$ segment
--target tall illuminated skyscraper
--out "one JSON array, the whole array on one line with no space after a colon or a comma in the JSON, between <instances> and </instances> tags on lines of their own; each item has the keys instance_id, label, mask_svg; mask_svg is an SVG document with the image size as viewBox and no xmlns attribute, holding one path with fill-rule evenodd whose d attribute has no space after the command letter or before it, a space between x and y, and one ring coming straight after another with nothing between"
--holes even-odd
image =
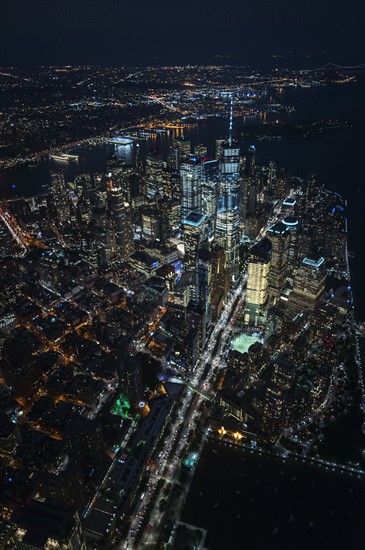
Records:
<instances>
[{"instance_id":1,"label":"tall illuminated skyscraper","mask_svg":"<svg viewBox=\"0 0 365 550\"><path fill-rule=\"evenodd\" d=\"M110 179L107 182L107 194L109 215L115 232L116 243L117 247L117 257L126 261L134 251L134 239L132 218L131 207L130 203L126 201L123 191L119 183L117 183Z\"/></svg>"},{"instance_id":2,"label":"tall illuminated skyscraper","mask_svg":"<svg viewBox=\"0 0 365 550\"><path fill-rule=\"evenodd\" d=\"M106 266L117 258L117 248L115 232L109 210L108 211L106 200L106 193L98 191L96 194L94 213L95 231L95 242L97 258L97 262L99 266Z\"/></svg>"},{"instance_id":3,"label":"tall illuminated skyscraper","mask_svg":"<svg viewBox=\"0 0 365 550\"><path fill-rule=\"evenodd\" d=\"M268 231L268 236L272 245L272 254L269 279L269 286L270 298L274 300L279 296L284 284L288 268L290 237L289 227L281 222L279 222L270 227Z\"/></svg>"},{"instance_id":4,"label":"tall illuminated skyscraper","mask_svg":"<svg viewBox=\"0 0 365 550\"><path fill-rule=\"evenodd\" d=\"M181 207L180 202L176 199L169 200L165 197L157 201L157 211L159 226L159 235L160 239L164 242L171 237L175 237L179 235L181 231L181 224L180 215Z\"/></svg>"},{"instance_id":5,"label":"tall illuminated skyscraper","mask_svg":"<svg viewBox=\"0 0 365 550\"><path fill-rule=\"evenodd\" d=\"M230 285L230 277L229 270L226 264L226 257L224 249L218 246L214 246L211 251L212 259L212 270L211 283L212 287L211 298L211 309L212 317L214 320L218 319L222 311L224 303L228 296Z\"/></svg>"},{"instance_id":6,"label":"tall illuminated skyscraper","mask_svg":"<svg viewBox=\"0 0 365 550\"><path fill-rule=\"evenodd\" d=\"M246 296L246 306L244 316L245 323L249 325L262 326L265 322L265 313L264 306L267 302L268 298L269 278L271 258L272 256L272 245L270 240L265 237L252 247L249 254L248 272Z\"/></svg>"},{"instance_id":7,"label":"tall illuminated skyscraper","mask_svg":"<svg viewBox=\"0 0 365 550\"><path fill-rule=\"evenodd\" d=\"M273 191L274 187L275 180L276 176L276 167L274 162L272 161L269 162L268 181L268 187L270 191Z\"/></svg>"},{"instance_id":8,"label":"tall illuminated skyscraper","mask_svg":"<svg viewBox=\"0 0 365 550\"><path fill-rule=\"evenodd\" d=\"M144 184L147 197L154 198L158 192L161 197L166 195L170 198L172 198L171 192L169 188L171 187L171 175L164 167L162 156L154 154L148 154L146 160L145 180Z\"/></svg>"},{"instance_id":9,"label":"tall illuminated skyscraper","mask_svg":"<svg viewBox=\"0 0 365 550\"><path fill-rule=\"evenodd\" d=\"M289 298L290 305L298 311L309 310L313 310L318 303L323 297L325 292L326 274L326 270L325 259L321 256L317 257L305 257L301 262L296 270L295 269L293 290Z\"/></svg>"},{"instance_id":10,"label":"tall illuminated skyscraper","mask_svg":"<svg viewBox=\"0 0 365 550\"><path fill-rule=\"evenodd\" d=\"M208 248L203 245L197 254L196 273L196 297L203 305L207 321L210 319L210 311L212 287L212 272L213 266L212 255Z\"/></svg>"},{"instance_id":11,"label":"tall illuminated skyscraper","mask_svg":"<svg viewBox=\"0 0 365 550\"><path fill-rule=\"evenodd\" d=\"M250 145L252 146L249 146L248 151L246 158L246 162L245 167L246 173L248 176L252 176L254 174L256 161L256 148L254 145Z\"/></svg>"},{"instance_id":12,"label":"tall illuminated skyscraper","mask_svg":"<svg viewBox=\"0 0 365 550\"><path fill-rule=\"evenodd\" d=\"M239 274L239 202L240 180L240 149L237 143L233 142L232 133L233 103L233 95L231 98L231 106L229 136L228 140L220 144L219 161L219 195L216 226L216 242L225 249L227 264L231 271L231 277L233 281L236 280Z\"/></svg>"},{"instance_id":13,"label":"tall illuminated skyscraper","mask_svg":"<svg viewBox=\"0 0 365 550\"><path fill-rule=\"evenodd\" d=\"M202 181L202 164L200 158L191 154L181 165L180 170L181 198L181 215L182 221L186 218L191 211L197 212L201 212L202 200L202 189L201 185Z\"/></svg>"},{"instance_id":14,"label":"tall illuminated skyscraper","mask_svg":"<svg viewBox=\"0 0 365 550\"><path fill-rule=\"evenodd\" d=\"M185 246L184 266L187 271L195 271L198 251L200 248L203 242L207 240L207 228L206 226L207 220L204 215L197 212L190 212L187 217L183 221L183 231Z\"/></svg>"},{"instance_id":15,"label":"tall illuminated skyscraper","mask_svg":"<svg viewBox=\"0 0 365 550\"><path fill-rule=\"evenodd\" d=\"M173 141L173 146L176 151L177 151L177 163L178 167L188 158L191 153L191 140L188 140L183 137L180 138L176 137Z\"/></svg>"},{"instance_id":16,"label":"tall illuminated skyscraper","mask_svg":"<svg viewBox=\"0 0 365 550\"><path fill-rule=\"evenodd\" d=\"M52 196L57 217L58 221L61 225L66 222L70 220L70 207L69 198L66 189L66 185L64 176L63 172L56 172L51 174L52 184Z\"/></svg>"},{"instance_id":17,"label":"tall illuminated skyscraper","mask_svg":"<svg viewBox=\"0 0 365 550\"><path fill-rule=\"evenodd\" d=\"M219 164L217 160L209 160L207 161L203 161L202 166L202 213L209 217L212 221L214 227L216 220L217 205L218 193L219 171Z\"/></svg>"}]
</instances>

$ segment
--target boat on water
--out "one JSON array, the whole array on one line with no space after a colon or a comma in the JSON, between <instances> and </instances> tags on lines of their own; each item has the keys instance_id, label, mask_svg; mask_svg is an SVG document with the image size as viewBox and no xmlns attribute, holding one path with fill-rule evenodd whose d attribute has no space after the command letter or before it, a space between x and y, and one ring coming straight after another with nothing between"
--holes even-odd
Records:
<instances>
[{"instance_id":1,"label":"boat on water","mask_svg":"<svg viewBox=\"0 0 365 550\"><path fill-rule=\"evenodd\" d=\"M119 136L121 137L116 137L108 139L108 143L123 147L129 147L133 145L133 140L131 137Z\"/></svg>"},{"instance_id":2,"label":"boat on water","mask_svg":"<svg viewBox=\"0 0 365 550\"><path fill-rule=\"evenodd\" d=\"M242 491L237 490L236 489L236 494L239 495L243 494L240 492Z\"/></svg>"},{"instance_id":3,"label":"boat on water","mask_svg":"<svg viewBox=\"0 0 365 550\"><path fill-rule=\"evenodd\" d=\"M214 506L215 510L218 506L218 502L216 502Z\"/></svg>"},{"instance_id":4,"label":"boat on water","mask_svg":"<svg viewBox=\"0 0 365 550\"><path fill-rule=\"evenodd\" d=\"M290 524L291 523L293 519L293 515L291 515L289 519Z\"/></svg>"},{"instance_id":5,"label":"boat on water","mask_svg":"<svg viewBox=\"0 0 365 550\"><path fill-rule=\"evenodd\" d=\"M313 527L314 523L314 521L311 521L309 524L309 528Z\"/></svg>"},{"instance_id":6,"label":"boat on water","mask_svg":"<svg viewBox=\"0 0 365 550\"><path fill-rule=\"evenodd\" d=\"M241 519L240 515L238 513L236 516L237 519Z\"/></svg>"},{"instance_id":7,"label":"boat on water","mask_svg":"<svg viewBox=\"0 0 365 550\"><path fill-rule=\"evenodd\" d=\"M54 154L50 155L50 157L52 160L59 162L70 162L74 161L74 162L79 160L79 156L78 155L66 154Z\"/></svg>"},{"instance_id":8,"label":"boat on water","mask_svg":"<svg viewBox=\"0 0 365 550\"><path fill-rule=\"evenodd\" d=\"M272 533L274 536L278 531L278 527L275 527L275 528Z\"/></svg>"},{"instance_id":9,"label":"boat on water","mask_svg":"<svg viewBox=\"0 0 365 550\"><path fill-rule=\"evenodd\" d=\"M218 451L216 449L212 449L212 451L214 454L218 454Z\"/></svg>"}]
</instances>

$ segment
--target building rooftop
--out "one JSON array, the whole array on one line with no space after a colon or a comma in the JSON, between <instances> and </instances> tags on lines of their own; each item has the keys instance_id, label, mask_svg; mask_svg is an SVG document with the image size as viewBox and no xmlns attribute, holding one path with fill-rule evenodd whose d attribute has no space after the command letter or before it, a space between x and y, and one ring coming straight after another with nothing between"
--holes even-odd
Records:
<instances>
[{"instance_id":1,"label":"building rooftop","mask_svg":"<svg viewBox=\"0 0 365 550\"><path fill-rule=\"evenodd\" d=\"M269 233L277 235L283 235L288 232L289 228L288 225L285 224L281 222L278 222L270 227L268 230Z\"/></svg>"},{"instance_id":2,"label":"building rooftop","mask_svg":"<svg viewBox=\"0 0 365 550\"><path fill-rule=\"evenodd\" d=\"M287 226L292 227L298 226L299 222L297 218L289 216L287 217L285 217L282 221L283 224Z\"/></svg>"},{"instance_id":3,"label":"building rooftop","mask_svg":"<svg viewBox=\"0 0 365 550\"><path fill-rule=\"evenodd\" d=\"M155 276L151 276L145 283L144 282L145 286L149 287L155 290L160 292L164 292L166 289L166 283L164 279L160 277Z\"/></svg>"},{"instance_id":4,"label":"building rooftop","mask_svg":"<svg viewBox=\"0 0 365 550\"><path fill-rule=\"evenodd\" d=\"M27 502L15 510L12 517L12 522L18 527L26 529L29 533L29 537L42 537L40 538L49 537L61 541L66 540L70 535L75 524L75 511L67 507L61 503L47 498L44 502L33 500Z\"/></svg>"},{"instance_id":5,"label":"building rooftop","mask_svg":"<svg viewBox=\"0 0 365 550\"><path fill-rule=\"evenodd\" d=\"M271 257L272 247L271 241L266 237L265 237L252 247L250 251L250 254L266 260L270 260Z\"/></svg>"},{"instance_id":6,"label":"building rooftop","mask_svg":"<svg viewBox=\"0 0 365 550\"><path fill-rule=\"evenodd\" d=\"M321 256L317 258L312 258L306 257L302 260L302 264L317 269L325 262L324 258Z\"/></svg>"},{"instance_id":7,"label":"building rooftop","mask_svg":"<svg viewBox=\"0 0 365 550\"><path fill-rule=\"evenodd\" d=\"M197 227L200 227L203 223L205 219L204 215L200 213L191 211L186 217L183 222L185 225L189 225Z\"/></svg>"},{"instance_id":8,"label":"building rooftop","mask_svg":"<svg viewBox=\"0 0 365 550\"><path fill-rule=\"evenodd\" d=\"M282 204L285 206L291 207L295 206L296 202L296 200L290 197L289 197L285 199L284 199Z\"/></svg>"}]
</instances>

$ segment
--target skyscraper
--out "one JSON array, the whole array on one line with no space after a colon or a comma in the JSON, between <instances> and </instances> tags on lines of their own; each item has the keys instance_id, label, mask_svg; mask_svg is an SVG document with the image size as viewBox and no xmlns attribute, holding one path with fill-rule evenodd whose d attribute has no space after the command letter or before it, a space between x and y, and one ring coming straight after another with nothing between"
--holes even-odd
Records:
<instances>
[{"instance_id":1,"label":"skyscraper","mask_svg":"<svg viewBox=\"0 0 365 550\"><path fill-rule=\"evenodd\" d=\"M183 221L191 211L197 212L201 212L202 200L202 191L201 187L202 173L202 166L201 161L197 156L191 155L181 164L180 171L181 197L181 216Z\"/></svg>"},{"instance_id":2,"label":"skyscraper","mask_svg":"<svg viewBox=\"0 0 365 550\"><path fill-rule=\"evenodd\" d=\"M187 217L183 221L183 231L185 246L184 266L187 271L195 271L198 251L203 242L207 240L206 225L207 219L203 214L196 212L190 212Z\"/></svg>"},{"instance_id":3,"label":"skyscraper","mask_svg":"<svg viewBox=\"0 0 365 550\"><path fill-rule=\"evenodd\" d=\"M254 180L250 180L248 186L248 217L254 217L256 216L257 196L257 188L256 183Z\"/></svg>"},{"instance_id":4,"label":"skyscraper","mask_svg":"<svg viewBox=\"0 0 365 550\"><path fill-rule=\"evenodd\" d=\"M179 170L180 162L180 154L178 148L174 145L175 146L170 146L167 157L167 166L170 171L177 171Z\"/></svg>"},{"instance_id":5,"label":"skyscraper","mask_svg":"<svg viewBox=\"0 0 365 550\"><path fill-rule=\"evenodd\" d=\"M240 181L240 189L239 202L240 206L239 207L239 211L240 223L245 222L247 217L248 211L248 185L249 181L247 177L243 176Z\"/></svg>"},{"instance_id":6,"label":"skyscraper","mask_svg":"<svg viewBox=\"0 0 365 550\"><path fill-rule=\"evenodd\" d=\"M265 312L263 307L266 303L268 298L269 276L272 253L272 246L270 240L265 237L252 247L249 254L248 272L246 298L246 306L244 316L245 323L249 325L262 326L265 322Z\"/></svg>"},{"instance_id":7,"label":"skyscraper","mask_svg":"<svg viewBox=\"0 0 365 550\"><path fill-rule=\"evenodd\" d=\"M134 235L133 228L131 207L130 203L125 200L121 186L110 178L107 182L107 190L108 208L110 212L110 216L115 233L117 249L117 257L126 261L134 251Z\"/></svg>"},{"instance_id":8,"label":"skyscraper","mask_svg":"<svg viewBox=\"0 0 365 550\"><path fill-rule=\"evenodd\" d=\"M233 281L237 279L239 274L239 202L240 180L240 149L237 143L233 142L232 133L233 107L233 96L231 96L231 104L229 134L228 140L220 144L221 148L219 154L219 195L216 226L216 242L223 247L225 251L227 263L231 272L231 277Z\"/></svg>"},{"instance_id":9,"label":"skyscraper","mask_svg":"<svg viewBox=\"0 0 365 550\"><path fill-rule=\"evenodd\" d=\"M246 158L246 162L245 167L246 173L248 176L252 176L254 174L256 161L256 148L254 145L250 145L252 146L249 146Z\"/></svg>"},{"instance_id":10,"label":"skyscraper","mask_svg":"<svg viewBox=\"0 0 365 550\"><path fill-rule=\"evenodd\" d=\"M159 226L158 211L156 207L150 206L145 206L140 210L141 216L142 228L143 234L145 238L155 240L160 238L160 230Z\"/></svg>"},{"instance_id":11,"label":"skyscraper","mask_svg":"<svg viewBox=\"0 0 365 550\"><path fill-rule=\"evenodd\" d=\"M224 249L218 246L214 246L211 251L212 259L212 291L211 295L212 301L211 307L212 317L215 321L220 316L223 306L223 304L227 298L230 286L230 276L226 261L226 255Z\"/></svg>"},{"instance_id":12,"label":"skyscraper","mask_svg":"<svg viewBox=\"0 0 365 550\"><path fill-rule=\"evenodd\" d=\"M212 296L212 276L213 260L211 252L209 251L207 247L202 247L198 252L197 256L196 275L196 299L200 301L203 305L207 322L208 324L210 317L210 308Z\"/></svg>"},{"instance_id":13,"label":"skyscraper","mask_svg":"<svg viewBox=\"0 0 365 550\"><path fill-rule=\"evenodd\" d=\"M218 192L219 164L217 160L210 160L202 162L202 213L209 217L213 221L213 225L215 225L217 208Z\"/></svg>"},{"instance_id":14,"label":"skyscraper","mask_svg":"<svg viewBox=\"0 0 365 550\"><path fill-rule=\"evenodd\" d=\"M167 195L172 199L171 190L171 173L167 171L164 167L161 155L149 154L146 159L145 190L146 194L149 198L153 198L157 193L162 196Z\"/></svg>"},{"instance_id":15,"label":"skyscraper","mask_svg":"<svg viewBox=\"0 0 365 550\"><path fill-rule=\"evenodd\" d=\"M180 202L176 199L169 200L165 197L158 201L158 213L159 223L160 237L163 242L171 237L175 237L180 234L181 228L180 217L181 207Z\"/></svg>"},{"instance_id":16,"label":"skyscraper","mask_svg":"<svg viewBox=\"0 0 365 550\"><path fill-rule=\"evenodd\" d=\"M95 228L95 235L97 262L99 266L106 266L117 258L117 251L116 234L113 221L111 217L110 211L107 206L105 191L104 193L99 191L96 195L94 214Z\"/></svg>"},{"instance_id":17,"label":"skyscraper","mask_svg":"<svg viewBox=\"0 0 365 550\"><path fill-rule=\"evenodd\" d=\"M268 182L268 188L270 192L273 191L275 183L276 173L276 167L274 162L270 160L269 164L268 179L267 184Z\"/></svg>"},{"instance_id":18,"label":"skyscraper","mask_svg":"<svg viewBox=\"0 0 365 550\"><path fill-rule=\"evenodd\" d=\"M238 145L225 142L222 146L222 155L220 161L219 194L216 225L216 242L224 248L226 254L227 264L230 267L232 279L237 279L239 272L239 192L240 186L239 155L240 151Z\"/></svg>"},{"instance_id":19,"label":"skyscraper","mask_svg":"<svg viewBox=\"0 0 365 550\"><path fill-rule=\"evenodd\" d=\"M305 257L301 262L294 275L294 284L293 291L290 295L289 300L290 305L297 311L306 310L313 310L324 294L325 290L326 275L325 262L324 258L321 256L319 257Z\"/></svg>"},{"instance_id":20,"label":"skyscraper","mask_svg":"<svg viewBox=\"0 0 365 550\"><path fill-rule=\"evenodd\" d=\"M270 227L268 231L268 236L272 245L272 254L269 278L269 288L270 298L275 301L275 299L279 296L284 284L288 268L290 237L289 227L280 222Z\"/></svg>"},{"instance_id":21,"label":"skyscraper","mask_svg":"<svg viewBox=\"0 0 365 550\"><path fill-rule=\"evenodd\" d=\"M173 145L174 149L178 151L177 157L177 161L179 167L183 161L184 162L186 158L188 158L191 153L191 141L186 139L183 137L181 138L175 138L173 141Z\"/></svg>"},{"instance_id":22,"label":"skyscraper","mask_svg":"<svg viewBox=\"0 0 365 550\"><path fill-rule=\"evenodd\" d=\"M289 258L296 258L298 254L298 237L300 233L301 227L298 219L291 216L283 218L282 223L289 228L290 239L289 252ZM308 244L305 248L306 252L308 249Z\"/></svg>"},{"instance_id":23,"label":"skyscraper","mask_svg":"<svg viewBox=\"0 0 365 550\"><path fill-rule=\"evenodd\" d=\"M66 189L66 185L64 176L63 172L56 172L51 174L52 184L52 195L54 206L56 213L58 221L61 225L66 222L70 220L70 207L69 198Z\"/></svg>"}]
</instances>

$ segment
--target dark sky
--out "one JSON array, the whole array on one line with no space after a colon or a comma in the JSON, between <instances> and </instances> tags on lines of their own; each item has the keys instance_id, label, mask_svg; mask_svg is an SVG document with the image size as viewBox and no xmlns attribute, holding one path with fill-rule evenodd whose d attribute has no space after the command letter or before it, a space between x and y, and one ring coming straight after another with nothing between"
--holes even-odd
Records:
<instances>
[{"instance_id":1,"label":"dark sky","mask_svg":"<svg viewBox=\"0 0 365 550\"><path fill-rule=\"evenodd\" d=\"M323 60L353 65L365 61L364 31L365 23L365 2L361 0L305 0L300 2L293 0L248 0L242 1L184 0L0 0L0 66L18 65L27 66L47 64L101 64L105 65L201 63L214 61L216 55L238 55L237 63L252 65L268 62L273 54L294 51L328 52L320 58L303 61L303 65Z\"/></svg>"}]
</instances>

